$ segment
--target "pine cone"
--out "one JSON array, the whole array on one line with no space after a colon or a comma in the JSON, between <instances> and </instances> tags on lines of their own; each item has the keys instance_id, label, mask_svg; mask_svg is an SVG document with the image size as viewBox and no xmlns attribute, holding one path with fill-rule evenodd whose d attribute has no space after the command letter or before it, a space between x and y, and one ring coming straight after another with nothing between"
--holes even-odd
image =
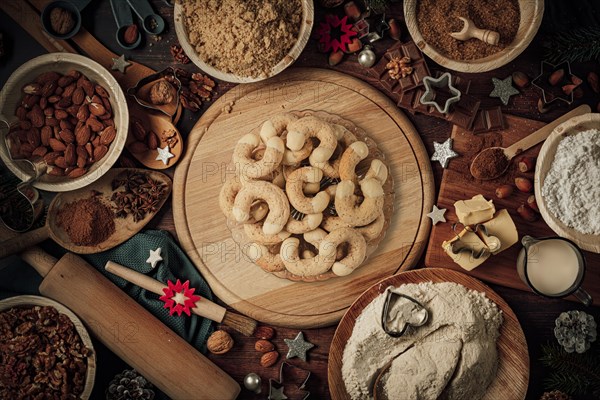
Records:
<instances>
[{"instance_id":1,"label":"pine cone","mask_svg":"<svg viewBox=\"0 0 600 400\"><path fill-rule=\"evenodd\" d=\"M153 385L140 375L134 370L124 370L122 373L118 374L112 379L106 392L106 400L153 400L155 396L153 389Z\"/></svg>"},{"instance_id":2,"label":"pine cone","mask_svg":"<svg viewBox=\"0 0 600 400\"><path fill-rule=\"evenodd\" d=\"M549 392L545 392L540 399L541 400L572 400L572 398L568 395L558 390L556 390Z\"/></svg>"}]
</instances>

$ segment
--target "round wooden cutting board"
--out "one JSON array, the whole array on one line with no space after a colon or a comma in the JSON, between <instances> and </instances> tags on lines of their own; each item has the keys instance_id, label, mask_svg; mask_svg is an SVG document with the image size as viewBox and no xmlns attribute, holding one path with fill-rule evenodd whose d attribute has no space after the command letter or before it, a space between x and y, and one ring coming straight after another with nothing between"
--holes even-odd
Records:
<instances>
[{"instance_id":1,"label":"round wooden cutting board","mask_svg":"<svg viewBox=\"0 0 600 400\"><path fill-rule=\"evenodd\" d=\"M328 379L330 391L333 400L349 400L351 396L347 393L341 372L344 348L353 331L356 320L368 304L385 291L387 287L411 283L434 282L454 282L476 291L483 293L501 309L504 320L500 329L500 336L497 342L498 355L499 359L496 377L490 384L482 400L510 399L514 400L525 399L529 378L529 359L527 343L522 329L516 316L508 304L494 291L476 279L460 272L439 268L428 268L405 272L388 278L371 287L354 302L342 319L336 330L330 347L328 367Z\"/></svg>"},{"instance_id":2,"label":"round wooden cutting board","mask_svg":"<svg viewBox=\"0 0 600 400\"><path fill-rule=\"evenodd\" d=\"M238 311L268 324L300 328L310 328L334 324L361 293L376 282L399 271L412 268L425 248L430 228L430 221L426 214L431 210L434 198L434 185L429 158L421 140L410 122L387 97L360 80L336 72L319 69L292 69L264 82L239 85L218 99L203 115L190 133L185 156L178 165L174 176L173 207L176 230L182 246L220 299ZM301 110L324 111L347 119L366 131L384 153L394 184L394 213L383 241L362 267L349 276L333 278L322 282L294 282L276 277L250 262L233 239L225 217L218 206L219 191L226 178L234 174L230 161L235 144L245 134L260 127L270 116L280 112Z\"/></svg>"}]
</instances>

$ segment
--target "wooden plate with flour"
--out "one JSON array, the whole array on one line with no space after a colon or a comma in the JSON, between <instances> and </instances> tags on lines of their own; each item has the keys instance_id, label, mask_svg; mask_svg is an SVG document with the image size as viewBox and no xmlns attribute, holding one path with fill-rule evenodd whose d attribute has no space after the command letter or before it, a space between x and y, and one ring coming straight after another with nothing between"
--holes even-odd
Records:
<instances>
[{"instance_id":1,"label":"wooden plate with flour","mask_svg":"<svg viewBox=\"0 0 600 400\"><path fill-rule=\"evenodd\" d=\"M507 303L491 289L476 279L459 272L445 269L432 268L404 272L381 281L370 288L359 297L352 305L342 319L336 331L330 347L328 369L328 378L331 397L335 400L349 400L351 396L347 393L342 374L342 362L344 349L353 331L356 320L360 315L365 307L386 290L388 286L396 287L404 284L430 282L436 283L447 282L454 282L484 294L497 305L502 312L504 320L500 328L500 336L497 340L498 362L498 368L496 376L489 386L483 398L487 400L506 399L516 400L525 398L529 379L529 360L527 343L524 334L516 316Z\"/></svg>"}]
</instances>

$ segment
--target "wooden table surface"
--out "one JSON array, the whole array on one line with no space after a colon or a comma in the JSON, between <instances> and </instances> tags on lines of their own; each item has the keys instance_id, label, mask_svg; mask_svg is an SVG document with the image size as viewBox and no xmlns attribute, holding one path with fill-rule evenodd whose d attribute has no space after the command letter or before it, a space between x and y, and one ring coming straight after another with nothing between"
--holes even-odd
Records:
<instances>
[{"instance_id":1,"label":"wooden table surface","mask_svg":"<svg viewBox=\"0 0 600 400\"><path fill-rule=\"evenodd\" d=\"M560 312L575 309L591 312L600 322L600 309L596 307L585 309L582 305L566 301L546 299L531 293L491 285L494 290L503 297L516 313L526 335L531 363L530 383L527 399L538 399L543 391L543 380L548 372L539 361L541 350L540 345L554 339L553 332L554 321ZM260 396L243 389L240 399L263 399L267 397L268 378L278 379L279 367L263 368L259 366L259 355L254 349L254 339L234 334L235 348L224 356L208 356L212 360L241 383L244 376L250 372L257 372L263 379L263 392ZM481 100L483 105L500 105L498 99L491 99L487 96L492 89L491 77L505 78L515 71L523 71L533 78L539 73L540 63L543 57L541 46L542 35L538 34L535 40L523 54L506 66L490 72L473 75L457 74L472 80L471 92ZM329 346L336 327L324 327L305 331L305 338L317 346L310 351L307 364L295 358L289 362L312 372L308 387L313 399L329 399L327 376L327 359ZM44 49L6 15L0 12L0 30L4 32L9 52L8 56L0 62L0 86L4 84L11 72L28 59L46 53ZM169 53L169 46L177 42L172 22L172 10L163 1L153 0L154 7L168 22L168 29L158 42L148 38L139 49L124 52L130 57L157 70L174 64ZM559 107L543 115L537 112L538 91L531 87L524 90L521 95L513 97L508 106L503 107L503 112L548 122L579 104L589 103L593 110L600 99L586 85L584 98L576 101L571 107ZM108 0L96 0L84 11L84 24L105 46L118 53L123 53L115 39L115 27ZM408 115L417 128L429 153L433 153L433 141L442 142L451 135L451 125L441 120L421 115ZM112 376L124 368L124 364L113 355L100 349L95 393L100 396ZM328 68L326 56L318 52L315 40L311 40L295 65ZM368 81L366 70L358 65L356 55L350 55L334 69ZM175 234L171 207L165 207L149 227L167 230ZM282 339L294 337L298 331L277 327L274 342L282 356L288 350ZM199 115L186 112L179 125L184 136L189 132ZM578 64L572 66L573 73L584 78L589 70L600 70L597 63ZM401 4L395 3L387 15L403 21ZM393 43L387 39L373 44L379 56ZM435 189L439 189L442 170L438 163L434 163ZM233 85L220 82L217 89L220 96ZM322 8L316 5L316 27L324 12ZM442 70L439 66L429 62L431 70ZM408 37L403 28L403 40ZM194 66L190 64L185 67L194 70ZM166 171L172 174L173 167ZM593 264L590 268L600 268Z\"/></svg>"}]
</instances>

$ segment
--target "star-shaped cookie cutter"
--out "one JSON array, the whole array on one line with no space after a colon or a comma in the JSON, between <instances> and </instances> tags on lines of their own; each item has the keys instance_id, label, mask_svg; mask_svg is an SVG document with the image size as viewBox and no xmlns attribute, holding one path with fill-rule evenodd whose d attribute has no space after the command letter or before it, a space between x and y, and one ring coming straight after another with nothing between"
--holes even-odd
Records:
<instances>
[{"instance_id":1,"label":"star-shaped cookie cutter","mask_svg":"<svg viewBox=\"0 0 600 400\"><path fill-rule=\"evenodd\" d=\"M310 392L304 390L311 375L311 372L295 366L286 362L282 362L280 367L279 376L279 381L273 379L269 379L269 391L268 400L281 400L289 398L282 392L285 384L284 377L284 368L296 371L295 375L300 375L300 382L296 385L298 390L305 393L301 400L305 400L309 398Z\"/></svg>"},{"instance_id":2,"label":"star-shaped cookie cutter","mask_svg":"<svg viewBox=\"0 0 600 400\"><path fill-rule=\"evenodd\" d=\"M567 60L555 65L547 61L542 61L540 69L541 70L540 75L533 79L532 85L536 87L542 91L542 100L546 106L547 105L556 101L559 100L569 105L574 101L573 89L567 94L562 90L562 86L569 84L575 84L577 87L582 81L581 79L572 74L570 64ZM550 76L556 71L561 70L562 68L565 72L565 74L562 82L560 82L555 86L551 85L549 81Z\"/></svg>"},{"instance_id":3,"label":"star-shaped cookie cutter","mask_svg":"<svg viewBox=\"0 0 600 400\"><path fill-rule=\"evenodd\" d=\"M423 80L425 91L419 100L423 105L427 105L435 107L437 111L443 114L448 113L451 105L458 102L461 97L461 92L452 85L450 73L447 72L436 78L429 76L424 77ZM445 91L446 96L439 96ZM444 101L442 107L440 100ZM435 89L444 89L444 91L440 90Z\"/></svg>"}]
</instances>

